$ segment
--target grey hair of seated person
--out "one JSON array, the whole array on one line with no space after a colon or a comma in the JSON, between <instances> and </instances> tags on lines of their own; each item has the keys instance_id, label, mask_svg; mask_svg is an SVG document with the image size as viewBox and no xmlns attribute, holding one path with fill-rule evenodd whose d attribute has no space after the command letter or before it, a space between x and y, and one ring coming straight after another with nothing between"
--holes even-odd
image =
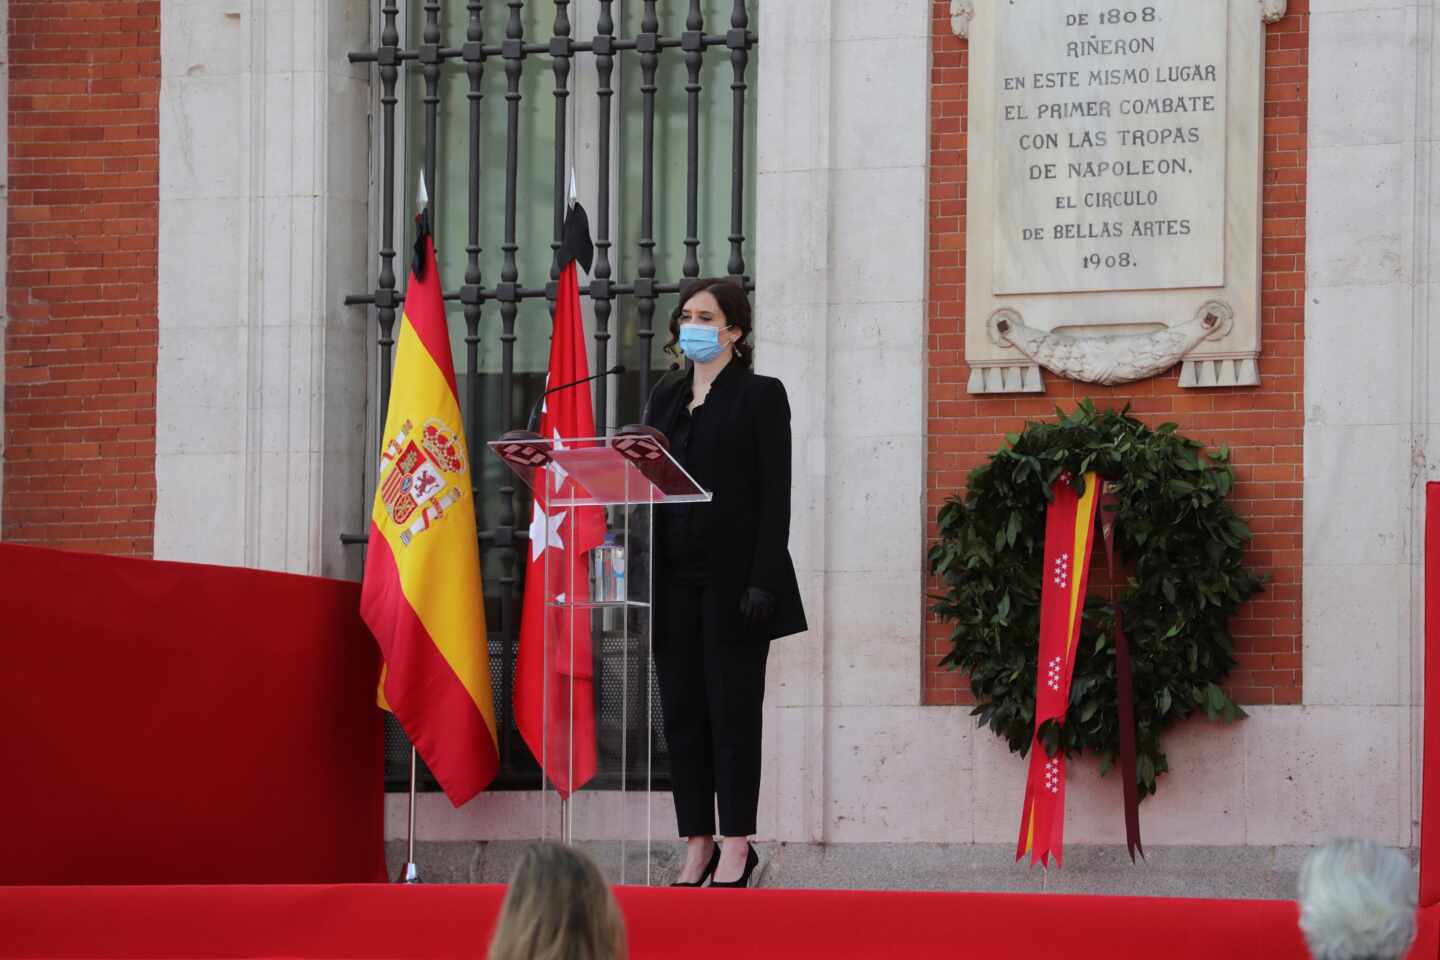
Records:
<instances>
[{"instance_id":1,"label":"grey hair of seated person","mask_svg":"<svg viewBox=\"0 0 1440 960\"><path fill-rule=\"evenodd\" d=\"M1310 851L1301 869L1298 888L1300 913L1299 925L1314 960L1396 960L1405 956L1414 937L1417 890L1416 877L1406 857L1397 851L1360 838L1336 840Z\"/></svg>"}]
</instances>

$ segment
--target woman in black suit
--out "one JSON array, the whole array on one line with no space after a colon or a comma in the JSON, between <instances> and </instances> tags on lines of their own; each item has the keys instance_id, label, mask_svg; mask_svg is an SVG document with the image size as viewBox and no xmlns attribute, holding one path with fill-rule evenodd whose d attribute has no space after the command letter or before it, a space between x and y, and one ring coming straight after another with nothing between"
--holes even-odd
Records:
<instances>
[{"instance_id":1,"label":"woman in black suit","mask_svg":"<svg viewBox=\"0 0 1440 960\"><path fill-rule=\"evenodd\" d=\"M682 352L688 362L669 371L652 390L644 422L666 434L672 454L713 498L712 502L661 507L656 514L654 580L654 656L671 759L673 792L680 835L687 839L687 854L678 885L746 886L759 861L748 839L756 831L764 680L770 640L807 629L795 571L788 549L791 482L790 410L782 382L750 370L751 307L742 287L727 279L700 279L683 288L681 305L671 317L669 351ZM722 844L715 843L717 805Z\"/></svg>"}]
</instances>

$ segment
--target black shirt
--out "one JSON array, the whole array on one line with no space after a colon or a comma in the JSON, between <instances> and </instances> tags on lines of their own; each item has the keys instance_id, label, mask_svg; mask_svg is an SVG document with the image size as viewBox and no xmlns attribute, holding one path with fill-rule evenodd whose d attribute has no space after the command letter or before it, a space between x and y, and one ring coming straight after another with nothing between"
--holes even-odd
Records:
<instances>
[{"instance_id":1,"label":"black shirt","mask_svg":"<svg viewBox=\"0 0 1440 960\"><path fill-rule=\"evenodd\" d=\"M659 511L664 576L671 580L702 581L708 579L708 524L710 503L683 503L664 506ZM686 379L683 402L668 436L671 454L703 490L713 490L713 465L716 457L717 425L711 421L704 403L690 410L689 405L693 395L693 366ZM711 384L711 390L732 372L733 361L725 367Z\"/></svg>"}]
</instances>

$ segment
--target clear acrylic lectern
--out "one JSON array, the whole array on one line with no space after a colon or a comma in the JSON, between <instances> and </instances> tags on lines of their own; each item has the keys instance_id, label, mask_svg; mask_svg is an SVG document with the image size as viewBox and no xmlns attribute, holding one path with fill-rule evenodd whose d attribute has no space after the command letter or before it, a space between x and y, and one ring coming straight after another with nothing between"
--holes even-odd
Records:
<instances>
[{"instance_id":1,"label":"clear acrylic lectern","mask_svg":"<svg viewBox=\"0 0 1440 960\"><path fill-rule=\"evenodd\" d=\"M516 721L544 772L543 788L522 814L537 836L581 844L594 855L609 882L652 883L652 755L659 713L651 656L653 523L655 506L712 499L668 453L663 436L647 428L628 428L612 438L546 439L518 430L488 445L534 493L514 699ZM543 629L533 623L543 608Z\"/></svg>"}]
</instances>

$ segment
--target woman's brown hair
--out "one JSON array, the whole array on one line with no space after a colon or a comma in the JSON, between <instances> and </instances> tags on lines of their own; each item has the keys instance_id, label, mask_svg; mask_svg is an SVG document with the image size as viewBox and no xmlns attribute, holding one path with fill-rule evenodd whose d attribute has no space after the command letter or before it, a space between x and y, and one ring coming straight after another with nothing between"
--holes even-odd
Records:
<instances>
[{"instance_id":1,"label":"woman's brown hair","mask_svg":"<svg viewBox=\"0 0 1440 960\"><path fill-rule=\"evenodd\" d=\"M628 952L623 918L611 891L591 858L571 847L552 842L539 842L525 848L512 876L488 954L489 960L625 960Z\"/></svg>"},{"instance_id":2,"label":"woman's brown hair","mask_svg":"<svg viewBox=\"0 0 1440 960\"><path fill-rule=\"evenodd\" d=\"M752 351L748 341L753 328L752 308L747 294L739 282L732 278L724 277L709 277L688 281L681 286L678 303L671 315L669 325L670 339L664 349L672 355L679 356L678 344L681 313L685 304L699 292L709 292L715 299L729 326L741 330L741 335L734 345L735 360L743 366L750 367Z\"/></svg>"}]
</instances>

